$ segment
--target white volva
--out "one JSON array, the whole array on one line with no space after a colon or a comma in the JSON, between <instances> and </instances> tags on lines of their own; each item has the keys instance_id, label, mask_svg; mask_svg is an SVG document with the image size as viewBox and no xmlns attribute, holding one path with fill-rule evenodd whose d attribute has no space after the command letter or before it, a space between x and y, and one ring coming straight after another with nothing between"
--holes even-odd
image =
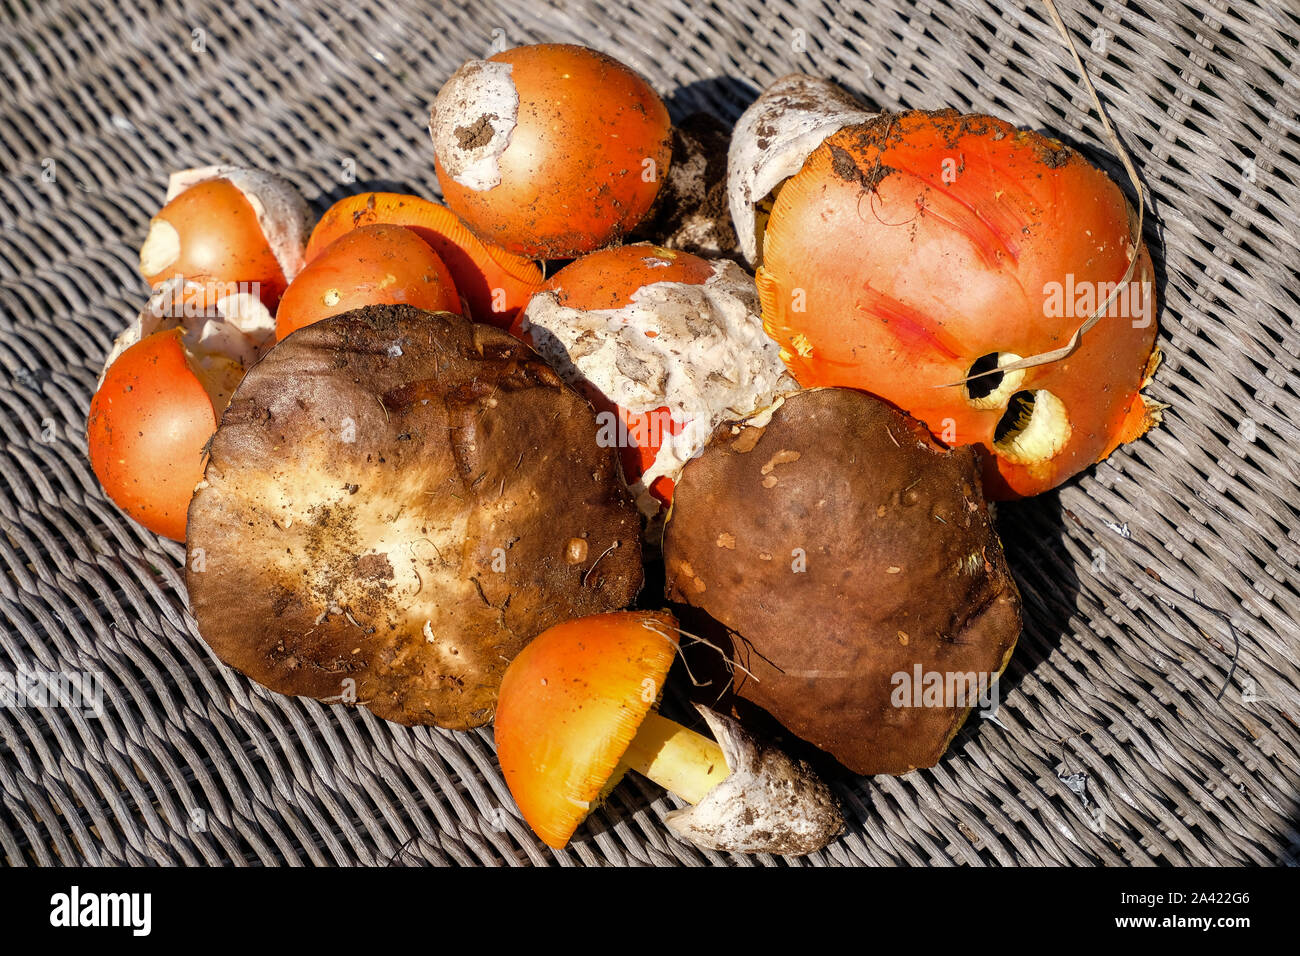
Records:
<instances>
[{"instance_id":1,"label":"white volva","mask_svg":"<svg viewBox=\"0 0 1300 956\"><path fill-rule=\"evenodd\" d=\"M149 301L136 317L115 339L98 377L96 391L101 387L108 370L123 352L149 335L178 327L185 329L187 345L196 347L203 356L223 356L245 368L250 367L274 344L275 319L258 297L247 293L235 292L220 299L214 304L199 308L185 298L186 283L182 276L164 281L151 294Z\"/></svg>"},{"instance_id":2,"label":"white volva","mask_svg":"<svg viewBox=\"0 0 1300 956\"><path fill-rule=\"evenodd\" d=\"M593 388L628 412L643 414L665 406L681 431L675 435L662 434L662 444L653 464L631 487L643 512L653 516L659 505L647 490L658 476L676 479L686 462L701 451L716 427L725 420L741 418L771 403L780 394L798 389L780 359L778 346L763 331L754 281L732 261L712 261L714 273L702 286L662 281L641 287L624 308L587 311L561 306L552 292L535 295L525 313L524 329L537 349L567 382L581 390ZM657 255L647 246L647 260Z\"/></svg>"},{"instance_id":3,"label":"white volva","mask_svg":"<svg viewBox=\"0 0 1300 956\"><path fill-rule=\"evenodd\" d=\"M868 121L876 116L831 81L793 73L774 82L747 108L735 125L728 154L728 201L737 236L747 261L754 265L761 259L761 238L758 233L755 208L786 179L798 172L810 154L828 137L843 127Z\"/></svg>"},{"instance_id":4,"label":"white volva","mask_svg":"<svg viewBox=\"0 0 1300 956\"><path fill-rule=\"evenodd\" d=\"M843 817L830 789L805 762L792 759L780 750L757 740L735 719L697 704L697 708L716 738L729 771L727 776L696 805L667 813L663 821L677 835L701 848L746 853L805 854L822 848L844 829Z\"/></svg>"},{"instance_id":5,"label":"white volva","mask_svg":"<svg viewBox=\"0 0 1300 956\"><path fill-rule=\"evenodd\" d=\"M510 64L481 60L471 60L458 69L440 90L431 111L429 128L436 155L444 170L459 184L477 191L490 190L501 183L499 160L508 145L517 122L519 102Z\"/></svg>"}]
</instances>

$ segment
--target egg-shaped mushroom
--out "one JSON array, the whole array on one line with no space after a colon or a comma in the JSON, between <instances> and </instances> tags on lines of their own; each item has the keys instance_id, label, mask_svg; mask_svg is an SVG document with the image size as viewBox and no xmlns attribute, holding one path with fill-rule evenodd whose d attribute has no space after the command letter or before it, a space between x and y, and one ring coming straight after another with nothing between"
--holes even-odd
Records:
<instances>
[{"instance_id":1,"label":"egg-shaped mushroom","mask_svg":"<svg viewBox=\"0 0 1300 956\"><path fill-rule=\"evenodd\" d=\"M861 387L920 418L946 445L978 445L985 453L985 489L994 498L1023 497L1055 487L1159 422L1160 406L1141 393L1157 365L1154 276L1150 256L1134 228L1135 217L1115 183L1076 151L1035 132L1021 131L1001 119L949 111L890 114L833 132L779 190L764 232L763 264L756 270L765 326L800 385ZM1101 317L1085 334L1078 335L1095 314Z\"/></svg>"},{"instance_id":2,"label":"egg-shaped mushroom","mask_svg":"<svg viewBox=\"0 0 1300 956\"><path fill-rule=\"evenodd\" d=\"M702 707L698 708L718 742L660 715L655 708L678 646L676 619L662 612L621 612L567 621L547 630L518 655L503 678L495 730L498 758L506 781L526 821L550 847L563 848L592 808L613 788L628 769L643 774L691 805L667 814L665 824L680 837L707 849L749 853L763 852L798 855L821 849L843 829L843 820L831 791L809 766L751 735L735 720Z\"/></svg>"},{"instance_id":3,"label":"egg-shaped mushroom","mask_svg":"<svg viewBox=\"0 0 1300 956\"><path fill-rule=\"evenodd\" d=\"M282 175L224 164L177 171L170 176L165 205L153 219L139 254L139 270L154 289L173 281L175 302L202 310L233 294L252 293L273 311L282 293L304 265L303 253L310 226L311 211L301 195Z\"/></svg>"},{"instance_id":4,"label":"egg-shaped mushroom","mask_svg":"<svg viewBox=\"0 0 1300 956\"><path fill-rule=\"evenodd\" d=\"M297 329L326 317L369 305L406 304L428 311L461 312L462 304L449 269L430 245L420 235L405 226L383 223L360 226L344 233L319 252L286 289L276 313L276 338L283 338Z\"/></svg>"},{"instance_id":5,"label":"egg-shaped mushroom","mask_svg":"<svg viewBox=\"0 0 1300 956\"><path fill-rule=\"evenodd\" d=\"M510 49L463 65L442 87L431 110L430 125L438 177L447 203L479 238L519 255L546 259L572 257L612 243L627 235L648 212L670 167L672 147L669 116L661 99L640 75L613 57L579 45L538 44Z\"/></svg>"},{"instance_id":6,"label":"egg-shaped mushroom","mask_svg":"<svg viewBox=\"0 0 1300 956\"><path fill-rule=\"evenodd\" d=\"M245 370L256 362L273 342L274 319L259 298L249 293L228 294L199 309L176 305L184 300L183 277L163 282L135 318L115 339L92 396L87 423L87 446L92 467L104 490L130 517L156 533L182 542L185 538L186 513L195 485L202 479L207 443Z\"/></svg>"}]
</instances>

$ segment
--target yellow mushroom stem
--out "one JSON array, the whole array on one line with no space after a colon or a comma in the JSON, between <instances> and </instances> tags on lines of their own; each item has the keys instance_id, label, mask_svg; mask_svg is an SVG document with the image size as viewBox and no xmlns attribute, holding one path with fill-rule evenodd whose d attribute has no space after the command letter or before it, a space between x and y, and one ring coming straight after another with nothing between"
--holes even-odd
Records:
<instances>
[{"instance_id":1,"label":"yellow mushroom stem","mask_svg":"<svg viewBox=\"0 0 1300 956\"><path fill-rule=\"evenodd\" d=\"M698 803L730 774L720 746L712 740L662 716L657 711L650 711L621 760L619 770L634 770L693 805Z\"/></svg>"}]
</instances>

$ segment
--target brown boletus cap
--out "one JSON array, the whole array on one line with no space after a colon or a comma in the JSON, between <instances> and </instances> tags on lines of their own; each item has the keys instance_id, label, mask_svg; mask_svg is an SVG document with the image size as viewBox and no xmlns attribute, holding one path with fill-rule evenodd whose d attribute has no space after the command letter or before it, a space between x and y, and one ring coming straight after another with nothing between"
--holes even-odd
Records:
<instances>
[{"instance_id":1,"label":"brown boletus cap","mask_svg":"<svg viewBox=\"0 0 1300 956\"><path fill-rule=\"evenodd\" d=\"M747 422L720 426L701 456L685 465L664 536L668 599L696 607L731 633L736 694L763 708L795 734L826 751L857 773L899 773L936 764L979 696L1005 667L1020 632L1020 600L983 498L974 449L942 449L919 423L878 399L854 390L831 388L801 391ZM956 694L934 693L936 681Z\"/></svg>"},{"instance_id":2,"label":"brown boletus cap","mask_svg":"<svg viewBox=\"0 0 1300 956\"><path fill-rule=\"evenodd\" d=\"M191 607L203 637L223 661L276 692L365 705L384 719L462 729L491 721L500 680L509 661L532 637L561 620L625 607L643 582L638 515L619 478L615 449L598 447L595 413L530 348L500 330L455 316L397 305L367 307L318 322L290 335L247 373L211 442L209 463L189 510L187 577Z\"/></svg>"}]
</instances>

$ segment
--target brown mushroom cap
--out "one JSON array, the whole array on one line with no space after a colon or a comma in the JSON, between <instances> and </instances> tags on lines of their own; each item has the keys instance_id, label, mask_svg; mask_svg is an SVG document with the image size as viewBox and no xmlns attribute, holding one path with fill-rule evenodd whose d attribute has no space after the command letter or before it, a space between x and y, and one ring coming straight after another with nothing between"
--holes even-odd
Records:
<instances>
[{"instance_id":1,"label":"brown mushroom cap","mask_svg":"<svg viewBox=\"0 0 1300 956\"><path fill-rule=\"evenodd\" d=\"M936 763L971 709L967 706L897 706L898 674L922 673L991 675L1003 671L1020 632L1020 600L981 493L976 455L970 447L943 451L917 422L863 392L834 388L803 391L785 399L765 424L723 425L700 456L685 466L664 537L668 598L700 609L732 633L735 658L753 677L736 668L736 692L857 773L899 773Z\"/></svg>"},{"instance_id":2,"label":"brown mushroom cap","mask_svg":"<svg viewBox=\"0 0 1300 956\"><path fill-rule=\"evenodd\" d=\"M561 620L625 607L643 582L638 515L620 480L615 450L597 447L595 413L530 348L502 331L445 313L431 314L404 305L367 307L316 323L290 335L246 374L212 442L208 467L189 509L189 599L202 636L224 662L277 692L363 704L385 719L463 729L491 721L501 676L510 660L532 637Z\"/></svg>"}]
</instances>

